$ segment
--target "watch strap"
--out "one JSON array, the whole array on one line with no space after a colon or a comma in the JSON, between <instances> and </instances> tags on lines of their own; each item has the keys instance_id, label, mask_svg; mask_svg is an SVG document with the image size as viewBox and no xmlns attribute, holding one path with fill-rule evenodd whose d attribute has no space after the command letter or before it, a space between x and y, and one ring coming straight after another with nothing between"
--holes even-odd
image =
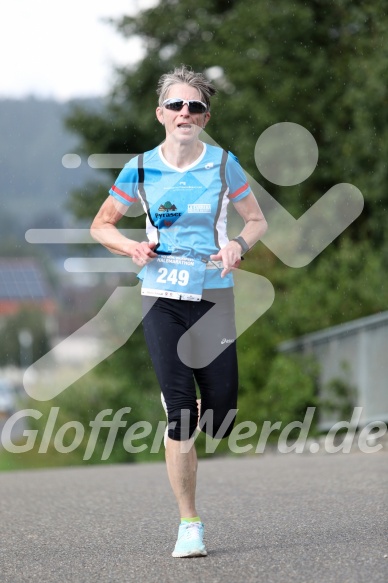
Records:
<instances>
[{"instance_id":1,"label":"watch strap","mask_svg":"<svg viewBox=\"0 0 388 583\"><path fill-rule=\"evenodd\" d=\"M231 240L239 243L242 249L242 255L249 251L249 247L243 237L239 236L236 237Z\"/></svg>"}]
</instances>

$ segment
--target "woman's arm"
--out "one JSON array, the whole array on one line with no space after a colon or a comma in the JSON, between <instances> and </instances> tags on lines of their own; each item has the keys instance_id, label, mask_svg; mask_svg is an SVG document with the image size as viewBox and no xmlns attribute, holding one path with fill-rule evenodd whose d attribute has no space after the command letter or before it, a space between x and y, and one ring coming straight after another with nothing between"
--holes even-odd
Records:
<instances>
[{"instance_id":1,"label":"woman's arm","mask_svg":"<svg viewBox=\"0 0 388 583\"><path fill-rule=\"evenodd\" d=\"M263 236L267 229L267 223L261 210L256 198L252 192L249 195L234 204L236 210L243 219L245 223L244 227L240 234L246 242L250 248ZM238 243L231 241L231 243Z\"/></svg>"},{"instance_id":2,"label":"woman's arm","mask_svg":"<svg viewBox=\"0 0 388 583\"><path fill-rule=\"evenodd\" d=\"M238 213L243 219L245 224L239 236L243 237L250 249L263 235L267 229L267 223L261 210L256 198L252 192L247 196L233 205ZM224 267L220 277L224 277L232 268L237 266L241 260L242 248L238 242L232 240L215 255L211 255L211 260L222 260Z\"/></svg>"},{"instance_id":3,"label":"woman's arm","mask_svg":"<svg viewBox=\"0 0 388 583\"><path fill-rule=\"evenodd\" d=\"M110 252L126 256L131 257L137 265L143 266L158 255L152 251L156 244L147 242L139 242L129 239L120 233L116 226L118 222L125 213L128 207L110 195L104 202L93 221L90 230L92 237L106 247Z\"/></svg>"}]
</instances>

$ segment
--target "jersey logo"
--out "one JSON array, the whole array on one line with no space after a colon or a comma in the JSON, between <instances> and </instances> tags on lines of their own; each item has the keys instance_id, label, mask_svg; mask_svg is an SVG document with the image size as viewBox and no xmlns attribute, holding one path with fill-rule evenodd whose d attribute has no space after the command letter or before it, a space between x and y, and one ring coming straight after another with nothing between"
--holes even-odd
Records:
<instances>
[{"instance_id":1,"label":"jersey logo","mask_svg":"<svg viewBox=\"0 0 388 583\"><path fill-rule=\"evenodd\" d=\"M188 204L188 213L211 213L211 204L205 203L195 203L191 204Z\"/></svg>"},{"instance_id":2,"label":"jersey logo","mask_svg":"<svg viewBox=\"0 0 388 583\"><path fill-rule=\"evenodd\" d=\"M168 201L164 202L166 203L159 205L158 211L155 215L156 219L163 219L163 227L170 227L174 222L178 218L183 214L178 211L176 205Z\"/></svg>"},{"instance_id":3,"label":"jersey logo","mask_svg":"<svg viewBox=\"0 0 388 583\"><path fill-rule=\"evenodd\" d=\"M169 212L173 211L172 212L177 210L177 208L175 205L168 201L164 202L166 203L160 205L158 209L158 212L162 213Z\"/></svg>"}]
</instances>

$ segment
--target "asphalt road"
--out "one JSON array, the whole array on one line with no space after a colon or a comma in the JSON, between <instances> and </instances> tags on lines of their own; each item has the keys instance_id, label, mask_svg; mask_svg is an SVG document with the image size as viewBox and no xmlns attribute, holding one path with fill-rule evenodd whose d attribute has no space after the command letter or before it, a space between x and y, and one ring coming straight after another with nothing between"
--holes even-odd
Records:
<instances>
[{"instance_id":1,"label":"asphalt road","mask_svg":"<svg viewBox=\"0 0 388 583\"><path fill-rule=\"evenodd\" d=\"M388 451L371 454L356 452L345 454L266 454L249 457L217 458L200 461L198 492L198 506L205 528L208 557L191 559L173 559L171 555L177 532L178 518L174 500L169 488L164 463L10 472L0 473L0 579L1 583L37 582L64 583L132 582L235 583L263 582L268 583L386 583L388 579Z\"/></svg>"}]
</instances>

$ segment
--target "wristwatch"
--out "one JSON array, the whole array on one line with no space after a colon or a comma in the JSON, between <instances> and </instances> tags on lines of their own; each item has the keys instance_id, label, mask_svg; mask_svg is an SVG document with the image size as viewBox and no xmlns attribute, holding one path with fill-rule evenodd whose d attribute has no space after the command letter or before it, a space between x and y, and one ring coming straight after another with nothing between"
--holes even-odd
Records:
<instances>
[{"instance_id":1,"label":"wristwatch","mask_svg":"<svg viewBox=\"0 0 388 583\"><path fill-rule=\"evenodd\" d=\"M234 238L231 240L239 243L241 247L242 251L242 255L249 251L249 247L243 237L239 236Z\"/></svg>"}]
</instances>

